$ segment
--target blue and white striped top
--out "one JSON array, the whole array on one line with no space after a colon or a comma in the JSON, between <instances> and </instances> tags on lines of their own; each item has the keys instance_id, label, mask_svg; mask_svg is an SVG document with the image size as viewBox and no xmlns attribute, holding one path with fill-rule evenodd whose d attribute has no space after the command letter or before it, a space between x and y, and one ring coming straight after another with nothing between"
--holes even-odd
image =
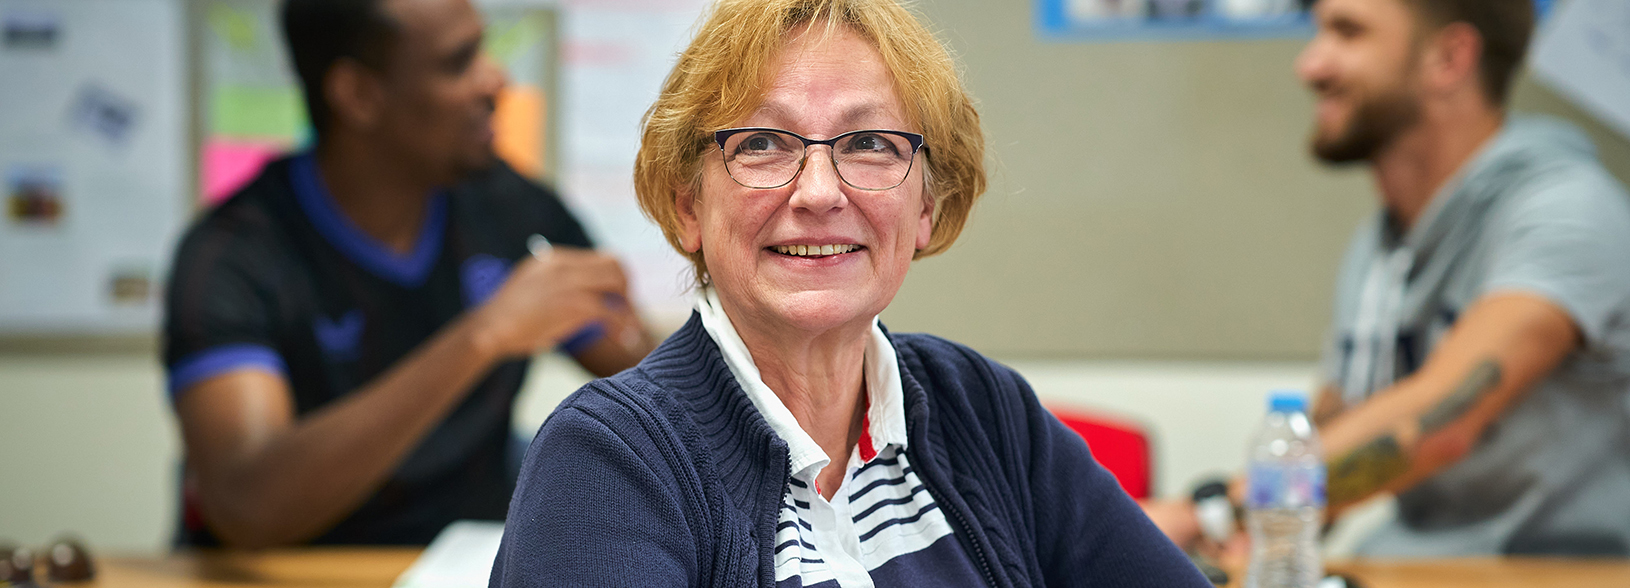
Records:
<instances>
[{"instance_id":1,"label":"blue and white striped top","mask_svg":"<svg viewBox=\"0 0 1630 588\"><path fill-rule=\"evenodd\" d=\"M875 320L864 358L867 409L859 441L849 456L844 480L830 501L820 495L816 477L831 461L822 448L803 430L777 395L764 384L752 357L719 304L716 292L708 287L699 297L696 305L706 331L717 344L735 378L774 431L789 444L789 477L776 531L775 578L778 587L838 587L979 585L984 581L928 489L913 471L906 450L908 444L901 378L895 350Z\"/></svg>"}]
</instances>

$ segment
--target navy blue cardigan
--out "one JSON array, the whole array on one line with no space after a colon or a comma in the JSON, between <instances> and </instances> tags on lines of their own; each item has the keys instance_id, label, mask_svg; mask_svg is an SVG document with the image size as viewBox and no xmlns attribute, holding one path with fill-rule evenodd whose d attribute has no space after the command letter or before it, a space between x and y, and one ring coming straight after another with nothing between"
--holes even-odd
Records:
<instances>
[{"instance_id":1,"label":"navy blue cardigan","mask_svg":"<svg viewBox=\"0 0 1630 588\"><path fill-rule=\"evenodd\" d=\"M586 385L566 400L545 422L527 453L491 578L492 586L651 586L772 587L775 527L788 477L788 450L741 389L694 313L689 322L634 369ZM1048 413L1019 374L962 346L932 336L890 334L901 365L911 462L991 586L1089 586L1210 587L1188 559L1166 539L1091 455L1082 440Z\"/></svg>"}]
</instances>

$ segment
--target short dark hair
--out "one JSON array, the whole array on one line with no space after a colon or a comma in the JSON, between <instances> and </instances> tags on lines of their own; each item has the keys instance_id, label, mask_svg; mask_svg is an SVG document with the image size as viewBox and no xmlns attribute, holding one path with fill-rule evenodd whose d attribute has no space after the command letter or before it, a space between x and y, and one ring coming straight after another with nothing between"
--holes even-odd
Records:
<instances>
[{"instance_id":1,"label":"short dark hair","mask_svg":"<svg viewBox=\"0 0 1630 588\"><path fill-rule=\"evenodd\" d=\"M319 136L328 128L332 114L323 90L324 79L334 63L343 58L353 59L369 67L383 69L397 33L397 24L383 9L384 0L285 0L281 10L282 27L293 66L300 80L310 121Z\"/></svg>"},{"instance_id":2,"label":"short dark hair","mask_svg":"<svg viewBox=\"0 0 1630 588\"><path fill-rule=\"evenodd\" d=\"M1505 104L1517 70L1524 60L1535 23L1534 0L1404 0L1425 23L1438 28L1459 22L1467 23L1477 31L1483 40L1483 51L1480 62L1480 76L1484 91L1492 104L1500 107Z\"/></svg>"}]
</instances>

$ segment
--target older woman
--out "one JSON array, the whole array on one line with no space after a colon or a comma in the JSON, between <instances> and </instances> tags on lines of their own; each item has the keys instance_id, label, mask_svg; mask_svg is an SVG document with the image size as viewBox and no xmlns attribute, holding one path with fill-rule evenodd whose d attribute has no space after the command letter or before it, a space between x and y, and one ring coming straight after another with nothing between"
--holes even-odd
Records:
<instances>
[{"instance_id":1,"label":"older woman","mask_svg":"<svg viewBox=\"0 0 1630 588\"><path fill-rule=\"evenodd\" d=\"M492 579L502 586L1208 586L1187 559L1162 536L1074 435L1048 414L1019 375L956 344L928 336L888 334L876 320L898 290L913 259L942 251L954 241L984 183L979 120L942 45L893 0L723 0L715 6L648 114L635 177L641 204L675 246L693 260L701 286L693 318L636 368L580 389L546 421L527 456Z\"/></svg>"}]
</instances>

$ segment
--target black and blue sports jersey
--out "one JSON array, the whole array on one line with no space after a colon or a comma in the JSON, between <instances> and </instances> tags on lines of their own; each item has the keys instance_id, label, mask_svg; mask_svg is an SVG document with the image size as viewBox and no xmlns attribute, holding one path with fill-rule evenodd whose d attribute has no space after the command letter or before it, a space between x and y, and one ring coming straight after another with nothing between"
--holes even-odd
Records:
<instances>
[{"instance_id":1,"label":"black and blue sports jersey","mask_svg":"<svg viewBox=\"0 0 1630 588\"><path fill-rule=\"evenodd\" d=\"M421 234L410 252L401 255L364 233L342 213L325 186L313 155L305 153L271 163L251 184L191 226L179 247L167 292L164 353L172 399L200 381L232 370L255 369L281 374L289 383L297 413L303 416L369 383L468 309L481 305L504 282L511 266L528 253L527 238L539 233L553 243L584 248L593 247L580 225L553 193L523 178L502 163L432 197ZM425 544L446 524L457 519L503 519L514 484L506 464L513 400L523 383L528 361L501 363L477 382L466 398L413 449L374 496L314 543ZM180 540L186 544L214 544L216 538L194 517L187 517ZM602 330L591 327L562 345L574 354L598 340Z\"/></svg>"}]
</instances>

